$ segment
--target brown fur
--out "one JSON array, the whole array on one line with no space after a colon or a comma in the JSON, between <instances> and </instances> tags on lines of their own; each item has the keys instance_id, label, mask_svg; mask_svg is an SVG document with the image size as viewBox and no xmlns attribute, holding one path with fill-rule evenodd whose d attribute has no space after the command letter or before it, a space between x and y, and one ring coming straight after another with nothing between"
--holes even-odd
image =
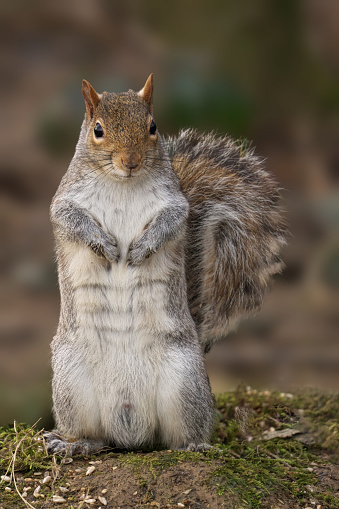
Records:
<instances>
[{"instance_id":1,"label":"brown fur","mask_svg":"<svg viewBox=\"0 0 339 509\"><path fill-rule=\"evenodd\" d=\"M100 97L89 82L85 80L83 80L82 85L82 93L85 101L87 117L91 119L93 116L95 109L100 101Z\"/></svg>"},{"instance_id":2,"label":"brown fur","mask_svg":"<svg viewBox=\"0 0 339 509\"><path fill-rule=\"evenodd\" d=\"M189 237L186 254L188 290L191 312L197 324L201 340L208 347L210 343L227 334L241 317L258 310L272 275L280 271L283 265L279 255L281 247L285 243L286 229L278 202L279 198L279 189L272 176L265 171L263 161L254 155L252 150L246 149L228 137L217 137L212 134L204 134L191 130L180 132L178 138L168 138L167 144L175 170L190 204Z\"/></svg>"},{"instance_id":3,"label":"brown fur","mask_svg":"<svg viewBox=\"0 0 339 509\"><path fill-rule=\"evenodd\" d=\"M153 74L150 74L150 75L146 81L145 86L139 91L138 95L142 97L148 105L150 110L151 115L153 112L153 105L152 101L153 95Z\"/></svg>"}]
</instances>

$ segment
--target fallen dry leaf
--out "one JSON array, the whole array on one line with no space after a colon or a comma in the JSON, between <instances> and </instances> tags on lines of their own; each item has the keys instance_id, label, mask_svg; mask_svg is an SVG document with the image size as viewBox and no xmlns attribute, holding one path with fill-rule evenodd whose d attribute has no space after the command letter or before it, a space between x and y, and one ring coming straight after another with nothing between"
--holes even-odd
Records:
<instances>
[{"instance_id":1,"label":"fallen dry leaf","mask_svg":"<svg viewBox=\"0 0 339 509\"><path fill-rule=\"evenodd\" d=\"M276 438L289 438L297 434L301 433L301 431L294 429L289 428L287 429L282 430L266 431L264 432L262 438L264 440L270 440Z\"/></svg>"}]
</instances>

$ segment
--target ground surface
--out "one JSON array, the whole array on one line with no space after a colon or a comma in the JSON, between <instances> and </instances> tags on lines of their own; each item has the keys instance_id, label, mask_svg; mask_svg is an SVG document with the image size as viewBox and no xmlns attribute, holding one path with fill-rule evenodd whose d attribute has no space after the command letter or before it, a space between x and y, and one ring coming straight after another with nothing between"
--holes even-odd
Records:
<instances>
[{"instance_id":1,"label":"ground surface","mask_svg":"<svg viewBox=\"0 0 339 509\"><path fill-rule=\"evenodd\" d=\"M294 395L265 391L261 393L241 386L235 391L217 397L217 425L212 441L216 448L206 453L196 453L179 451L127 452L107 451L89 458L64 459L46 456L40 432L17 424L14 429L0 428L0 468L3 479L0 485L0 509L64 507L70 509L93 507L124 508L180 507L195 508L286 508L290 509L311 507L316 509L339 508L339 469L338 465L339 443L339 399L337 395L309 391Z\"/></svg>"}]
</instances>

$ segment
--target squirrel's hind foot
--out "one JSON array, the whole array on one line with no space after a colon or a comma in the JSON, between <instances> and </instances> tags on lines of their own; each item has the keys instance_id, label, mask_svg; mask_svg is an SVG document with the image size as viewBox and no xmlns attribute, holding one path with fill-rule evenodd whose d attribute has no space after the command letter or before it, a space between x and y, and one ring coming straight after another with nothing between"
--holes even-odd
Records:
<instances>
[{"instance_id":1,"label":"squirrel's hind foot","mask_svg":"<svg viewBox=\"0 0 339 509\"><path fill-rule=\"evenodd\" d=\"M223 450L216 446L208 445L210 444L204 443L198 444L190 443L188 446L181 449L182 450L193 452L202 452L213 451L216 453L223 453Z\"/></svg>"},{"instance_id":2,"label":"squirrel's hind foot","mask_svg":"<svg viewBox=\"0 0 339 509\"><path fill-rule=\"evenodd\" d=\"M194 452L205 452L205 451L213 449L213 446L210 445L206 443L197 444L193 443L191 443L186 447L182 449L187 451Z\"/></svg>"},{"instance_id":3,"label":"squirrel's hind foot","mask_svg":"<svg viewBox=\"0 0 339 509\"><path fill-rule=\"evenodd\" d=\"M51 432L44 432L44 438L46 442L46 447L48 454L56 454L68 457L78 455L89 455L98 452L106 446L107 444L100 440L83 439L72 442L66 440L59 435L57 431Z\"/></svg>"}]
</instances>

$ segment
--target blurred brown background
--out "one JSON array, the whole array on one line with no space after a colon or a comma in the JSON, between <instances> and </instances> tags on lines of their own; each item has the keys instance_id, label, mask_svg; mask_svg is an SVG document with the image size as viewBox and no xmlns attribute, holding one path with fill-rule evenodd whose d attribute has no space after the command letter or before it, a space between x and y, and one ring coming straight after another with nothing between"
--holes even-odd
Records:
<instances>
[{"instance_id":1,"label":"blurred brown background","mask_svg":"<svg viewBox=\"0 0 339 509\"><path fill-rule=\"evenodd\" d=\"M0 209L1 216L0 279L0 425L15 420L32 423L42 416L42 425L51 426L50 373L49 343L56 329L59 309L59 300L48 211L50 201L73 154L85 109L81 93L81 80L86 77L97 90L120 91L141 88L150 72L155 74L155 116L160 132L171 134L186 126L249 138L284 188L284 202L292 235L284 254L286 269L277 279L259 315L243 323L238 330L212 349L206 360L214 391L233 387L241 379L248 385L290 391L296 386L312 385L333 389L338 389L339 347L338 309L339 267L338 220L339 216L339 86L339 4L337 0L268 0L185 2L82 0L65 1L17 0L1 4L1 128Z\"/></svg>"}]
</instances>

